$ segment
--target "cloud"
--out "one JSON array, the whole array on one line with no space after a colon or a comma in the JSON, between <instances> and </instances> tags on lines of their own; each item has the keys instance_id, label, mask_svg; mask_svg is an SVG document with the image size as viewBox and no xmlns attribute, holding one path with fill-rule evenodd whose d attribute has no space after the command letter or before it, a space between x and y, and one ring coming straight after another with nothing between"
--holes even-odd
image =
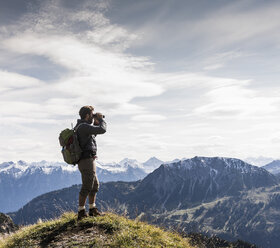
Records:
<instances>
[{"instance_id":1,"label":"cloud","mask_svg":"<svg viewBox=\"0 0 280 248\"><path fill-rule=\"evenodd\" d=\"M0 70L0 92L3 93L3 92L18 89L23 89L33 87L39 87L43 85L44 83L38 79L26 76L16 73Z\"/></svg>"},{"instance_id":2,"label":"cloud","mask_svg":"<svg viewBox=\"0 0 280 248\"><path fill-rule=\"evenodd\" d=\"M271 31L279 29L280 24L277 15L279 8L279 4L265 4L252 8L246 9L242 3L235 3L219 9L205 17L204 19L196 21L189 32L190 36L202 37L207 38L207 44L212 47L228 46L232 44L243 42L252 42L252 45L263 41L267 40L267 34L271 34ZM256 37L260 38L262 39L256 39Z\"/></svg>"},{"instance_id":3,"label":"cloud","mask_svg":"<svg viewBox=\"0 0 280 248\"><path fill-rule=\"evenodd\" d=\"M32 55L41 56L48 59L50 63L56 64L68 69L69 73L43 88L33 88L32 91L12 92L4 95L6 99L16 98L20 93L20 98L26 101L31 95L43 95L40 100L44 100L44 107L47 112L52 112L56 114L69 115L73 108L94 100L96 105L101 105L105 102L104 106L114 106L112 110L108 108L104 110L111 113L126 114L133 112L144 111L139 107L129 103L131 99L137 96L151 96L160 94L164 91L160 86L150 81L144 73L150 70L151 63L145 57L136 57L115 51L115 46L113 43L111 49L102 47L103 44L107 45L115 42L116 44L121 43L123 38L130 39L126 31L110 23L100 12L91 12L83 10L72 15L64 10L57 9L53 1L47 9L35 16L29 15L24 19L23 27L27 26L26 31L21 28L11 36L1 41L2 45L11 52L26 55ZM58 26L59 34L55 28L57 20L57 14L62 14L64 22L69 18L71 23L78 21L87 21L88 26L96 28L92 31L85 31L81 33L69 33L68 24L65 30L63 25ZM101 36L107 41L100 44L100 40L92 40L92 33L101 37ZM55 10L50 14L45 14L51 10ZM31 26L35 21L36 25ZM110 38L106 37L110 34Z\"/></svg>"},{"instance_id":4,"label":"cloud","mask_svg":"<svg viewBox=\"0 0 280 248\"><path fill-rule=\"evenodd\" d=\"M167 118L165 116L161 115L136 115L138 116L133 116L131 119L134 121L149 122L157 121L166 120Z\"/></svg>"},{"instance_id":5,"label":"cloud","mask_svg":"<svg viewBox=\"0 0 280 248\"><path fill-rule=\"evenodd\" d=\"M172 27L170 19L162 22L160 18L147 29L136 29L132 33L123 25L112 23L106 13L110 2L90 1L83 1L74 8L65 7L62 1L44 1L38 10L26 13L15 23L0 28L1 60L0 79L0 109L1 121L0 128L8 131L0 136L7 145L7 153L2 149L0 155L2 159L10 157L19 159L34 160L34 153L41 160L50 158L55 160L61 158L57 137L60 131L69 126L77 116L79 108L84 105L93 104L96 110L104 113L108 122L108 133L98 140L100 147L100 155L111 160L119 160L126 156L144 157L151 152L165 159L194 155L201 151L201 155L238 154L241 148L243 153L250 142L257 144L247 150L260 152L264 142L269 142L275 137L271 135L269 141L262 134L267 128L269 123L278 123L277 113L280 107L279 96L272 90L262 91L254 86L254 78L247 76L221 76L214 74L218 69L225 68L235 60L245 57L249 59L254 52L241 50L237 48L224 49L224 47L248 41L264 35L263 45L267 40L267 34L278 28L276 13L272 5L262 8L258 7L240 11L242 4L233 4L207 13L200 19L194 18L185 20ZM180 42L184 43L186 50L192 50L192 45L197 46L203 51L216 51L198 58L201 70L190 72L190 69L178 71L167 70L159 72L154 58L129 53L136 43L143 44L150 39L149 35L154 36L149 45L154 48L169 47L175 49ZM261 24L257 16L269 17L271 13L272 23L265 21ZM164 39L158 34L158 30L171 38ZM190 57L189 64L196 64L197 60ZM277 126L271 124L272 129L277 132ZM5 63L10 57L14 63ZM247 141L240 145L238 139ZM13 147L18 153L10 152ZM259 141L254 137L258 133ZM53 76L46 80L48 74ZM175 32L173 36L168 32Z\"/></svg>"},{"instance_id":6,"label":"cloud","mask_svg":"<svg viewBox=\"0 0 280 248\"><path fill-rule=\"evenodd\" d=\"M212 64L207 66L206 67L205 65L204 70L214 70L219 69L225 66L222 64Z\"/></svg>"},{"instance_id":7,"label":"cloud","mask_svg":"<svg viewBox=\"0 0 280 248\"><path fill-rule=\"evenodd\" d=\"M209 51L215 52L219 49L232 48L229 46L239 44L243 46L246 44L251 44L251 46L261 45L267 42L277 46L280 37L277 31L280 26L278 15L280 4L276 1L272 1L254 4L250 1L241 1L237 2L227 2L222 4L206 6L211 3L205 3L204 7L209 11L199 10L196 9L196 15L189 14L188 16L184 15L189 11L189 5L184 2L180 7L186 11L183 12L171 10L164 15L161 13L155 14L153 19L151 18L146 24L146 26L142 26L137 33L146 33L143 42L138 44L140 46L144 43L149 44L156 41L160 48L170 47L177 44L181 48L182 43L188 44L187 48L191 48L200 54ZM167 15L173 15L172 19ZM164 40L163 37L169 37ZM273 41L271 38L273 35Z\"/></svg>"},{"instance_id":8,"label":"cloud","mask_svg":"<svg viewBox=\"0 0 280 248\"><path fill-rule=\"evenodd\" d=\"M203 61L204 67L203 69L206 70L214 70L222 68L228 63L233 60L244 57L253 56L249 54L244 54L244 51L243 53L238 51L227 51L229 52L218 53L214 54L214 55L207 58Z\"/></svg>"},{"instance_id":9,"label":"cloud","mask_svg":"<svg viewBox=\"0 0 280 248\"><path fill-rule=\"evenodd\" d=\"M211 103L199 107L194 110L197 114L206 115L204 114L209 114L213 117L225 118L226 116L232 118L233 116L245 119L248 117L252 118L262 118L265 116L270 116L277 113L280 109L275 105L280 101L280 97L266 97L258 96L256 92L251 89L247 89L237 84L230 85L213 89L206 93L206 96L210 98Z\"/></svg>"},{"instance_id":10,"label":"cloud","mask_svg":"<svg viewBox=\"0 0 280 248\"><path fill-rule=\"evenodd\" d=\"M164 90L161 86L151 81L150 73L153 65L147 58L128 54L123 51L131 40L135 39L135 35L128 33L124 28L110 23L109 19L104 16L102 8L91 5L92 11L86 9L76 10L62 8L59 1L48 1L35 13L29 13L23 16L19 22L1 29L1 46L6 52L2 55L9 56L17 54L26 59L25 63L31 62L29 66L35 71L39 69L40 63L34 67L34 61L30 60L31 56L35 58L42 58L46 61L41 66L52 65L45 67L46 71L56 66L66 69L58 78L48 82L30 75L23 75L21 71L15 72L0 70L0 86L1 102L0 113L2 122L0 127L4 129L9 125L9 130L13 130L10 134L14 138L3 137L9 146L13 146L17 154L6 154L1 152L1 158L5 159L8 155L18 159L32 160L40 156L46 156L47 151L52 151L48 157L52 158L59 156L57 138L59 131L72 122L80 107L87 104L93 104L97 111L101 111L111 118L118 117L122 115L149 114L149 110L130 102L135 97L149 97L161 94ZM37 139L39 134L46 138ZM32 156L35 152L39 156ZM44 143L47 148L42 148ZM79 27L76 31L75 27Z\"/></svg>"}]
</instances>

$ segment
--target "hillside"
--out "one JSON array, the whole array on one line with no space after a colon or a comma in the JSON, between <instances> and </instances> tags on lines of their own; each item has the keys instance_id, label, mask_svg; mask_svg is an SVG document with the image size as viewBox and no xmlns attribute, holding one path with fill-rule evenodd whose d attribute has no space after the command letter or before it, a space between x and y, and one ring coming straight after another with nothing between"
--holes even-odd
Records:
<instances>
[{"instance_id":1,"label":"hillside","mask_svg":"<svg viewBox=\"0 0 280 248\"><path fill-rule=\"evenodd\" d=\"M257 248L256 246L240 240L233 242L226 241L215 236L208 237L198 233L187 234L174 231L167 231L159 227L154 226L138 220L131 220L126 217L107 212L104 216L94 217L89 217L77 222L77 215L72 212L65 212L59 218L44 222L40 221L36 224L23 227L18 231L0 241L0 248L25 247L65 247L69 248L74 247L109 247L120 248L124 247L129 248L148 248L156 247L161 248L165 247L184 248L246 248Z\"/></svg>"},{"instance_id":2,"label":"hillside","mask_svg":"<svg viewBox=\"0 0 280 248\"><path fill-rule=\"evenodd\" d=\"M135 182L109 182L101 184L97 197L97 206L103 211L113 211L119 214L125 214L131 218L140 217L147 222L163 225L168 228L174 228L188 233L199 232L210 235L216 235L228 240L235 240L240 239L270 248L279 241L279 208L280 190L278 184L278 179L264 169L252 166L238 159L194 157L196 158L164 164L143 179ZM44 194L34 199L16 212L9 214L16 224L29 224L36 223L38 218L45 219L55 218L65 211L77 211L77 204L80 185L73 185L72 187Z\"/></svg>"},{"instance_id":3,"label":"hillside","mask_svg":"<svg viewBox=\"0 0 280 248\"><path fill-rule=\"evenodd\" d=\"M229 196L217 199L211 202L203 203L198 206L186 209L176 209L159 214L153 213L142 214L140 219L147 221L152 224L158 224L187 232L191 231L214 235L227 240L241 239L256 244L261 247L266 248L272 248L279 247L280 238L279 235L280 229L279 225L280 217L280 185L267 188L258 188L242 192L237 196Z\"/></svg>"},{"instance_id":4,"label":"hillside","mask_svg":"<svg viewBox=\"0 0 280 248\"><path fill-rule=\"evenodd\" d=\"M168 232L161 229L136 220L135 221L110 213L108 213L104 216L86 218L79 222L76 221L77 216L72 212L68 212L63 214L60 218L45 222L39 222L36 224L29 226L23 228L0 243L0 248L9 247L144 247L173 247L192 248L189 238L184 238L176 233Z\"/></svg>"}]
</instances>

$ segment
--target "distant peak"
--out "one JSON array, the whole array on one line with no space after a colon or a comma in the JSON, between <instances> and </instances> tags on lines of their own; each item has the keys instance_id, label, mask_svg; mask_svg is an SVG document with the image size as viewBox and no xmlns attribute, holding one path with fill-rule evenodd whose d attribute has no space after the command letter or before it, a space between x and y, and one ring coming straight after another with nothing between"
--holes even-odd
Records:
<instances>
[{"instance_id":1,"label":"distant peak","mask_svg":"<svg viewBox=\"0 0 280 248\"><path fill-rule=\"evenodd\" d=\"M149 159L158 159L154 156Z\"/></svg>"},{"instance_id":2,"label":"distant peak","mask_svg":"<svg viewBox=\"0 0 280 248\"><path fill-rule=\"evenodd\" d=\"M118 163L122 164L128 162L137 162L137 160L133 159L125 158Z\"/></svg>"},{"instance_id":3,"label":"distant peak","mask_svg":"<svg viewBox=\"0 0 280 248\"><path fill-rule=\"evenodd\" d=\"M26 165L27 163L25 161L21 160L20 159L17 163L20 165Z\"/></svg>"},{"instance_id":4,"label":"distant peak","mask_svg":"<svg viewBox=\"0 0 280 248\"><path fill-rule=\"evenodd\" d=\"M253 166L241 160L236 158L218 157L210 157L196 156L190 159L182 160L175 162L168 163L165 165L169 168L176 167L188 168L188 169L197 167L198 166L214 168L231 168L240 171L245 172L243 173L248 172L252 170L256 170L255 166Z\"/></svg>"},{"instance_id":5,"label":"distant peak","mask_svg":"<svg viewBox=\"0 0 280 248\"><path fill-rule=\"evenodd\" d=\"M236 160L237 162L237 160L241 161L245 163L245 162L241 160L236 158L222 157L217 156L215 157L210 157L200 156L196 156L190 159L203 160L218 160L227 161L231 161ZM188 160L187 158L186 160Z\"/></svg>"},{"instance_id":6,"label":"distant peak","mask_svg":"<svg viewBox=\"0 0 280 248\"><path fill-rule=\"evenodd\" d=\"M145 163L155 161L162 161L157 158L153 156L154 157L149 158Z\"/></svg>"}]
</instances>

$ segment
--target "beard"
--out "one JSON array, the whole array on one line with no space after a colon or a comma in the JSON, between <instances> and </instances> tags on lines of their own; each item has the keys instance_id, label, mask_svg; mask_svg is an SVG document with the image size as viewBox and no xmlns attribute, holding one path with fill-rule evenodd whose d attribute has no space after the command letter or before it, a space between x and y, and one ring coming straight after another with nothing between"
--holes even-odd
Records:
<instances>
[{"instance_id":1,"label":"beard","mask_svg":"<svg viewBox=\"0 0 280 248\"><path fill-rule=\"evenodd\" d=\"M90 118L88 121L89 124L92 124L93 122L93 118Z\"/></svg>"}]
</instances>

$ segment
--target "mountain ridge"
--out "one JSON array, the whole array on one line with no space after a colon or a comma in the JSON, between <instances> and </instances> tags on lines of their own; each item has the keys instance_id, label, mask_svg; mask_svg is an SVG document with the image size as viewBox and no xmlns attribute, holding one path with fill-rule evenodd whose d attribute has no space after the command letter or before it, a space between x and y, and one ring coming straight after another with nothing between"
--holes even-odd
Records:
<instances>
[{"instance_id":1,"label":"mountain ridge","mask_svg":"<svg viewBox=\"0 0 280 248\"><path fill-rule=\"evenodd\" d=\"M271 239L272 245L280 241L274 236L277 231L277 221L280 217L280 213L275 206L280 205L280 191L279 180L265 169L250 165L239 159L218 157L195 157L193 158L171 163L165 163L141 180L133 182L109 182L100 184L100 189L97 195L97 207L104 211L114 211L120 214L124 214L132 218L142 218L146 221L157 224L162 223L167 227L172 227L176 229L185 228L189 230L208 230L208 234L221 234L228 239L234 239L239 238L252 243L251 237L248 232L258 233L263 227L272 230L261 237L266 242ZM77 211L78 196L81 185L73 185L72 187L48 193L34 199L18 211L10 215L16 223L28 224L36 222L38 218L46 219L55 218L64 211ZM247 224L248 231L246 232L241 228ZM265 225L267 219L271 223L269 227ZM263 241L257 240L258 244ZM274 246L263 246L269 248ZM32 220L27 217L32 216Z\"/></svg>"},{"instance_id":2,"label":"mountain ridge","mask_svg":"<svg viewBox=\"0 0 280 248\"><path fill-rule=\"evenodd\" d=\"M0 211L5 212L15 211L31 200L35 197L48 192L70 186L74 184L81 183L81 177L77 166L70 165L63 162L50 162L43 160L39 162L32 162L30 163L20 160L16 162L5 162L0 164L0 198L5 198L6 201L0 201ZM135 181L144 178L148 173L144 170L144 166L135 160L127 159L125 164L113 163L105 164L97 160L97 173L99 180L103 182L123 180L124 181ZM17 201L13 201L16 197ZM149 162L146 166L148 167Z\"/></svg>"},{"instance_id":3,"label":"mountain ridge","mask_svg":"<svg viewBox=\"0 0 280 248\"><path fill-rule=\"evenodd\" d=\"M137 189L134 198L149 199L141 202L139 207L142 209L146 205L152 203L156 209L168 210L176 208L185 208L200 202L211 200L217 197L221 197L225 195L238 195L240 190L249 189L255 187L272 186L278 184L279 180L274 176L262 168L250 165L238 159L215 157L194 157L194 158L168 164L163 164L157 169L144 178Z\"/></svg>"}]
</instances>

